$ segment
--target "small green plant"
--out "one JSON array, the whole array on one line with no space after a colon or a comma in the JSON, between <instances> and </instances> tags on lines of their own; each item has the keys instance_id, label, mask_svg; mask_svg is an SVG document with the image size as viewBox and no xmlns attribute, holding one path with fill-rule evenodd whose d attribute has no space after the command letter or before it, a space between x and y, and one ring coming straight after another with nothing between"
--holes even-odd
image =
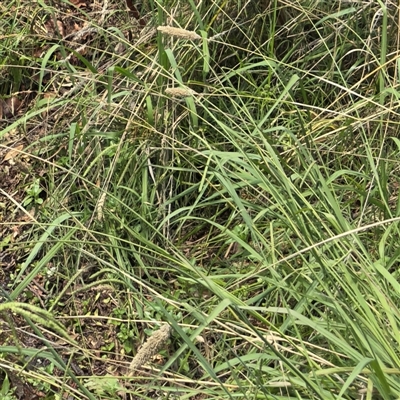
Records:
<instances>
[{"instance_id":1,"label":"small green plant","mask_svg":"<svg viewBox=\"0 0 400 400\"><path fill-rule=\"evenodd\" d=\"M101 377L92 377L86 380L85 386L93 393L100 397L100 398L104 398L104 396L109 396L112 398L119 398L119 395L125 391L124 387L120 383L117 377L114 377L110 375L108 375Z\"/></svg>"},{"instance_id":2,"label":"small green plant","mask_svg":"<svg viewBox=\"0 0 400 400\"><path fill-rule=\"evenodd\" d=\"M133 348L134 338L135 334L133 329L130 329L128 324L122 322L119 326L119 332L117 333L117 337L122 344L125 352L125 354L131 354Z\"/></svg>"},{"instance_id":3,"label":"small green plant","mask_svg":"<svg viewBox=\"0 0 400 400\"><path fill-rule=\"evenodd\" d=\"M51 380L47 379L38 380L35 376L35 378L28 377L30 378L27 378L27 382L38 391L45 393L50 393L51 391ZM50 364L44 367L44 366L37 368L38 373L39 372L44 372L44 376L52 376L54 372L54 364L50 363Z\"/></svg>"},{"instance_id":4,"label":"small green plant","mask_svg":"<svg viewBox=\"0 0 400 400\"><path fill-rule=\"evenodd\" d=\"M120 343L122 344L125 354L131 354L133 348L135 333L134 331L128 322L122 321L127 319L126 309L120 307L115 309L114 308L112 315L115 319L111 320L110 323L116 326L118 331L117 335L116 335ZM104 346L103 345L103 349L109 351L114 348L114 343L112 342Z\"/></svg>"},{"instance_id":5,"label":"small green plant","mask_svg":"<svg viewBox=\"0 0 400 400\"><path fill-rule=\"evenodd\" d=\"M25 190L26 192L26 196L23 202L23 206L25 207L33 203L35 205L41 205L43 202L43 200L40 196L42 190L40 187L40 179L38 178Z\"/></svg>"},{"instance_id":6,"label":"small green plant","mask_svg":"<svg viewBox=\"0 0 400 400\"><path fill-rule=\"evenodd\" d=\"M0 391L0 398L3 400L15 400L16 398L14 393L16 388L11 388L10 381L7 374L6 374L3 381Z\"/></svg>"}]
</instances>

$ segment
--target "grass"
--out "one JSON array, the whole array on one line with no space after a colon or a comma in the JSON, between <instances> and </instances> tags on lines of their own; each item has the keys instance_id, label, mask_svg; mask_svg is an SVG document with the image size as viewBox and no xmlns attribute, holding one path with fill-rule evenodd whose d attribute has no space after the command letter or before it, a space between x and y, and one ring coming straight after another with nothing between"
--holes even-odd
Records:
<instances>
[{"instance_id":1,"label":"grass","mask_svg":"<svg viewBox=\"0 0 400 400\"><path fill-rule=\"evenodd\" d=\"M393 2L253 2L153 0L144 3L140 12L147 24L143 30L122 1L103 2L102 9L33 3L28 7L18 0L0 6L2 122L0 209L0 259L3 264L0 311L2 318L0 356L1 393L3 397L98 399L396 399L400 397L398 245L400 212L399 189L398 86L398 6ZM5 111L15 97L22 103L18 110ZM183 29L177 33L154 29L160 25Z\"/></svg>"}]
</instances>

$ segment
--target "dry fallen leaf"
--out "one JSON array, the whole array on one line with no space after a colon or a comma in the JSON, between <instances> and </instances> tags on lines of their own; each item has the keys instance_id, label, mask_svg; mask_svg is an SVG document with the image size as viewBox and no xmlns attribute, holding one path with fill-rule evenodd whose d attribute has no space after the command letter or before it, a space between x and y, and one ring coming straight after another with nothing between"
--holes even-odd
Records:
<instances>
[{"instance_id":1,"label":"dry fallen leaf","mask_svg":"<svg viewBox=\"0 0 400 400\"><path fill-rule=\"evenodd\" d=\"M35 222L35 208L33 208L28 212L24 213L20 219L20 222L23 223L27 222L27 223L31 222Z\"/></svg>"},{"instance_id":2,"label":"dry fallen leaf","mask_svg":"<svg viewBox=\"0 0 400 400\"><path fill-rule=\"evenodd\" d=\"M16 147L11 149L5 156L2 162L12 160L14 157L18 155L23 148L23 145L19 145Z\"/></svg>"},{"instance_id":3,"label":"dry fallen leaf","mask_svg":"<svg viewBox=\"0 0 400 400\"><path fill-rule=\"evenodd\" d=\"M86 7L86 3L85 1L77 0L70 0L73 5L78 8L85 7Z\"/></svg>"},{"instance_id":4,"label":"dry fallen leaf","mask_svg":"<svg viewBox=\"0 0 400 400\"><path fill-rule=\"evenodd\" d=\"M0 99L0 119L7 118L5 119L10 118L17 115L17 113L21 107L21 102L17 97L13 96L4 100Z\"/></svg>"},{"instance_id":5,"label":"dry fallen leaf","mask_svg":"<svg viewBox=\"0 0 400 400\"><path fill-rule=\"evenodd\" d=\"M20 233L19 226L16 226L12 227L12 233L13 231L12 237L13 241L17 236L19 236Z\"/></svg>"}]
</instances>

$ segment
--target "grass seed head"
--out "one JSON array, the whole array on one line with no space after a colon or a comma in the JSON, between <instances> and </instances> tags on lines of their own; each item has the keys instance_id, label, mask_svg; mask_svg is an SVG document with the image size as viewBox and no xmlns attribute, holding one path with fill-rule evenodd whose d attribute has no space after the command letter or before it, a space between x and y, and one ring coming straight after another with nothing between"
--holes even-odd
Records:
<instances>
[{"instance_id":1,"label":"grass seed head","mask_svg":"<svg viewBox=\"0 0 400 400\"><path fill-rule=\"evenodd\" d=\"M172 97L181 98L193 96L197 93L191 89L182 87L177 87L179 88L167 88L164 93Z\"/></svg>"},{"instance_id":2,"label":"grass seed head","mask_svg":"<svg viewBox=\"0 0 400 400\"><path fill-rule=\"evenodd\" d=\"M171 327L165 323L160 329L156 331L149 337L145 343L140 349L132 361L130 365L130 370L132 371L138 369L148 362L153 356L157 354L160 349L162 348L169 338L171 333Z\"/></svg>"},{"instance_id":3,"label":"grass seed head","mask_svg":"<svg viewBox=\"0 0 400 400\"><path fill-rule=\"evenodd\" d=\"M201 36L196 33L197 32L186 30L181 28L177 28L168 26L160 26L156 29L166 35L184 39L193 40L200 40Z\"/></svg>"}]
</instances>

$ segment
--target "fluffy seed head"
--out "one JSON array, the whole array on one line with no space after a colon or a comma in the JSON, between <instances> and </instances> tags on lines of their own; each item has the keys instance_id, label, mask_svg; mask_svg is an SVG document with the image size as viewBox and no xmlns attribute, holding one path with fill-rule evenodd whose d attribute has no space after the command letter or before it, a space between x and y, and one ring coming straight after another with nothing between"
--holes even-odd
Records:
<instances>
[{"instance_id":1,"label":"fluffy seed head","mask_svg":"<svg viewBox=\"0 0 400 400\"><path fill-rule=\"evenodd\" d=\"M179 87L177 88L168 88L165 90L165 94L169 95L172 97L176 97L180 98L193 96L197 93L191 89L187 88Z\"/></svg>"},{"instance_id":2,"label":"fluffy seed head","mask_svg":"<svg viewBox=\"0 0 400 400\"><path fill-rule=\"evenodd\" d=\"M159 31L166 35L167 35L184 39L195 40L200 40L201 36L196 33L196 32L174 27L166 26L160 26L156 29Z\"/></svg>"},{"instance_id":3,"label":"fluffy seed head","mask_svg":"<svg viewBox=\"0 0 400 400\"><path fill-rule=\"evenodd\" d=\"M132 361L129 368L130 368L131 372L138 369L150 360L163 346L169 338L172 330L170 326L166 324L156 331L148 338L146 342L138 352Z\"/></svg>"}]
</instances>

